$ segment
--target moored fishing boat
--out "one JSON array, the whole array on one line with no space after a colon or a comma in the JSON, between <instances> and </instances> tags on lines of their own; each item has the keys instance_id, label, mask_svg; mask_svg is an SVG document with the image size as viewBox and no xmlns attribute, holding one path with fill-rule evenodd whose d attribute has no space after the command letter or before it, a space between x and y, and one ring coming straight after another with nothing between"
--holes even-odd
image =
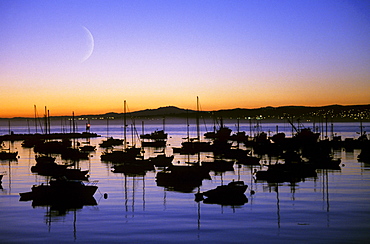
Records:
<instances>
[{"instance_id":1,"label":"moored fishing boat","mask_svg":"<svg viewBox=\"0 0 370 244\"><path fill-rule=\"evenodd\" d=\"M154 157L150 157L148 158L155 166L160 167L166 167L172 165L172 162L174 158L174 155L168 156L164 155L166 154L161 154Z\"/></svg>"},{"instance_id":2,"label":"moored fishing boat","mask_svg":"<svg viewBox=\"0 0 370 244\"><path fill-rule=\"evenodd\" d=\"M18 155L18 152L11 152L3 150L1 151L0 152L0 160L16 159Z\"/></svg>"},{"instance_id":3,"label":"moored fishing boat","mask_svg":"<svg viewBox=\"0 0 370 244\"><path fill-rule=\"evenodd\" d=\"M193 165L172 165L157 173L156 178L157 186L161 186L184 192L192 192L193 189L201 185L204 179L210 179L209 171L206 167L197 164Z\"/></svg>"},{"instance_id":4,"label":"moored fishing boat","mask_svg":"<svg viewBox=\"0 0 370 244\"><path fill-rule=\"evenodd\" d=\"M74 168L69 168L67 167L74 166L76 165L74 163L70 164L58 164L55 162L55 158L50 157L50 159L49 160L46 156L41 162L39 158L39 161L35 165L31 167L31 172L36 173L40 175L56 177L61 177L63 176L71 180L87 180L88 175L87 175L89 171L87 170L82 171L82 170Z\"/></svg>"},{"instance_id":5,"label":"moored fishing boat","mask_svg":"<svg viewBox=\"0 0 370 244\"><path fill-rule=\"evenodd\" d=\"M313 177L317 177L316 168L311 163L302 162L298 163L279 163L268 165L268 170L258 170L255 174L257 181L265 181L273 183L286 182L298 182L305 178Z\"/></svg>"},{"instance_id":6,"label":"moored fishing boat","mask_svg":"<svg viewBox=\"0 0 370 244\"><path fill-rule=\"evenodd\" d=\"M242 205L249 201L248 200L244 193L248 187L248 185L244 185L244 181L234 181L234 180L226 185L217 186L216 188L201 193L199 192L195 194L195 200L199 202L200 201L204 200L204 203L214 204L229 205ZM205 195L206 199L203 198Z\"/></svg>"},{"instance_id":7,"label":"moored fishing boat","mask_svg":"<svg viewBox=\"0 0 370 244\"><path fill-rule=\"evenodd\" d=\"M12 160L16 159L18 155L18 151L12 151L10 150L10 146L9 144L9 148L4 149L2 145L1 146L2 142L1 140L0 143L0 160Z\"/></svg>"},{"instance_id":8,"label":"moored fishing boat","mask_svg":"<svg viewBox=\"0 0 370 244\"><path fill-rule=\"evenodd\" d=\"M82 152L89 152L94 151L96 150L96 146L89 145L85 145L81 147L79 147Z\"/></svg>"},{"instance_id":9,"label":"moored fishing boat","mask_svg":"<svg viewBox=\"0 0 370 244\"><path fill-rule=\"evenodd\" d=\"M37 163L38 164L43 165L41 164L46 164L50 163L50 164L54 163L56 158L51 156L45 155L37 155L36 154L35 159Z\"/></svg>"},{"instance_id":10,"label":"moored fishing boat","mask_svg":"<svg viewBox=\"0 0 370 244\"><path fill-rule=\"evenodd\" d=\"M123 141L125 140L121 139L118 139L111 137L103 141L100 144L99 143L100 147L106 148L116 146L123 145Z\"/></svg>"},{"instance_id":11,"label":"moored fishing boat","mask_svg":"<svg viewBox=\"0 0 370 244\"><path fill-rule=\"evenodd\" d=\"M210 170L218 172L232 171L234 170L233 166L235 162L230 160L216 159L215 159L211 161L201 161L202 165Z\"/></svg>"},{"instance_id":12,"label":"moored fishing boat","mask_svg":"<svg viewBox=\"0 0 370 244\"><path fill-rule=\"evenodd\" d=\"M81 180L69 180L63 176L58 178L54 178L47 184L35 185L31 187L31 192L19 193L20 197L20 201L36 200L47 199L52 200L56 200L60 199L61 200L71 198L78 199L82 199L92 197L95 193L98 188L96 185L97 182L92 182L88 185L84 184Z\"/></svg>"},{"instance_id":13,"label":"moored fishing boat","mask_svg":"<svg viewBox=\"0 0 370 244\"><path fill-rule=\"evenodd\" d=\"M157 130L149 134L144 134L140 135L140 139L144 139L161 140L166 140L168 138L168 134L163 131L165 130Z\"/></svg>"},{"instance_id":14,"label":"moored fishing boat","mask_svg":"<svg viewBox=\"0 0 370 244\"><path fill-rule=\"evenodd\" d=\"M235 197L240 195L244 193L248 187L248 185L245 185L243 181L233 181L225 185L218 186L214 189L212 189L202 193L197 193L196 195L200 194L209 198L226 198Z\"/></svg>"}]
</instances>

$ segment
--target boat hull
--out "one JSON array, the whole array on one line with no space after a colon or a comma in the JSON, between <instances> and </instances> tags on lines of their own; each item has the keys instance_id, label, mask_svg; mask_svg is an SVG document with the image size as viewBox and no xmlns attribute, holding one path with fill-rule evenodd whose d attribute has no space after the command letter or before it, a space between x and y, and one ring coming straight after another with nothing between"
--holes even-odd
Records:
<instances>
[{"instance_id":1,"label":"boat hull","mask_svg":"<svg viewBox=\"0 0 370 244\"><path fill-rule=\"evenodd\" d=\"M72 199L81 200L93 197L98 187L94 185L85 185L80 181L73 181L57 182L51 182L50 186L42 184L36 186L36 185L31 188L31 192L20 193L20 201L27 201L31 200L42 201L52 201L68 199Z\"/></svg>"}]
</instances>

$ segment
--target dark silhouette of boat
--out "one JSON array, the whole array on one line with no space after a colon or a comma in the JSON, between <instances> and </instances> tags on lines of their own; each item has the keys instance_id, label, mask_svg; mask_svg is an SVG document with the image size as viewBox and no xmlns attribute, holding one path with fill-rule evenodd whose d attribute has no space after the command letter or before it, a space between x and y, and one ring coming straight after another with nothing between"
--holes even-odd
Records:
<instances>
[{"instance_id":1,"label":"dark silhouette of boat","mask_svg":"<svg viewBox=\"0 0 370 244\"><path fill-rule=\"evenodd\" d=\"M240 143L241 142L246 142L248 140L249 136L247 135L246 134L244 131L240 131L236 133L231 135L229 140L235 141Z\"/></svg>"},{"instance_id":2,"label":"dark silhouette of boat","mask_svg":"<svg viewBox=\"0 0 370 244\"><path fill-rule=\"evenodd\" d=\"M248 156L242 157L240 157L236 160L238 160L238 164L249 165L260 165L260 159L259 157L247 155Z\"/></svg>"},{"instance_id":3,"label":"dark silhouette of boat","mask_svg":"<svg viewBox=\"0 0 370 244\"><path fill-rule=\"evenodd\" d=\"M160 167L167 167L172 165L172 162L174 158L174 155L168 156L164 155L166 154L161 154L154 157L150 157L148 158L155 166Z\"/></svg>"},{"instance_id":4,"label":"dark silhouette of boat","mask_svg":"<svg viewBox=\"0 0 370 244\"><path fill-rule=\"evenodd\" d=\"M237 160L238 165L239 164L250 165L260 165L260 158L255 156L252 156L250 150L248 150L237 148L233 148L228 150L223 154L225 158L233 159Z\"/></svg>"},{"instance_id":5,"label":"dark silhouette of boat","mask_svg":"<svg viewBox=\"0 0 370 244\"><path fill-rule=\"evenodd\" d=\"M0 160L16 160L18 155L18 151L12 151L10 148L10 143L8 148L3 148L3 143L0 139Z\"/></svg>"},{"instance_id":6,"label":"dark silhouette of boat","mask_svg":"<svg viewBox=\"0 0 370 244\"><path fill-rule=\"evenodd\" d=\"M211 132L207 132L204 134L205 138L216 140L220 140L225 141L226 139L226 141L230 139L230 135L232 131L231 129L225 126L224 127L221 121L221 125L219 129L215 131Z\"/></svg>"},{"instance_id":7,"label":"dark silhouette of boat","mask_svg":"<svg viewBox=\"0 0 370 244\"><path fill-rule=\"evenodd\" d=\"M200 193L195 193L196 201L202 201L202 199L204 203L214 204L227 205L242 205L249 201L248 200L244 193L248 187L243 181L233 181L225 185L217 186L216 188ZM208 197L205 200L204 197Z\"/></svg>"},{"instance_id":8,"label":"dark silhouette of boat","mask_svg":"<svg viewBox=\"0 0 370 244\"><path fill-rule=\"evenodd\" d=\"M138 175L145 175L147 171L150 171L155 170L154 165L150 160L146 159L141 159L139 158L132 161L127 161L123 163L114 165L112 171L115 173L120 173Z\"/></svg>"},{"instance_id":9,"label":"dark silhouette of boat","mask_svg":"<svg viewBox=\"0 0 370 244\"><path fill-rule=\"evenodd\" d=\"M165 125L164 118L163 121L163 129L161 130L156 130L153 132L148 134L144 134L144 121L142 124L142 133L140 136L141 142L141 146L144 147L155 147L157 148L166 146L166 142L168 138L168 134L164 132Z\"/></svg>"},{"instance_id":10,"label":"dark silhouette of boat","mask_svg":"<svg viewBox=\"0 0 370 244\"><path fill-rule=\"evenodd\" d=\"M181 148L173 148L173 152L175 153L186 154L195 154L201 152L212 152L213 150L212 145L211 147L211 142L199 141L199 139L197 138L191 138L187 141L185 141L181 143Z\"/></svg>"},{"instance_id":11,"label":"dark silhouette of boat","mask_svg":"<svg viewBox=\"0 0 370 244\"><path fill-rule=\"evenodd\" d=\"M45 155L36 155L35 158L36 162L40 164L54 163L56 159L56 158L51 156Z\"/></svg>"},{"instance_id":12,"label":"dark silhouette of boat","mask_svg":"<svg viewBox=\"0 0 370 244\"><path fill-rule=\"evenodd\" d=\"M106 138L108 139L102 141L99 145L101 146L99 147L107 148L115 146L123 145L123 141L125 140L121 139L118 139L111 137L110 138Z\"/></svg>"},{"instance_id":13,"label":"dark silhouette of boat","mask_svg":"<svg viewBox=\"0 0 370 244\"><path fill-rule=\"evenodd\" d=\"M327 154L328 155L320 155L313 157L311 157L308 162L308 163L312 164L316 169L329 169L338 170L342 169L340 167L341 159L337 158L335 158L331 155Z\"/></svg>"},{"instance_id":14,"label":"dark silhouette of boat","mask_svg":"<svg viewBox=\"0 0 370 244\"><path fill-rule=\"evenodd\" d=\"M35 153L48 154L60 154L72 146L72 142L68 139L64 139L61 141L43 141L40 143L35 145L34 147L34 151Z\"/></svg>"},{"instance_id":15,"label":"dark silhouette of boat","mask_svg":"<svg viewBox=\"0 0 370 244\"><path fill-rule=\"evenodd\" d=\"M370 141L368 141L362 145L361 151L359 155L358 156L358 160L359 162L370 163Z\"/></svg>"},{"instance_id":16,"label":"dark silhouette of boat","mask_svg":"<svg viewBox=\"0 0 370 244\"><path fill-rule=\"evenodd\" d=\"M257 181L265 181L273 183L292 182L298 182L305 178L312 177L317 177L316 168L312 164L305 162L295 162L293 163L279 163L268 165L268 170L258 170L255 174Z\"/></svg>"},{"instance_id":17,"label":"dark silhouette of boat","mask_svg":"<svg viewBox=\"0 0 370 244\"><path fill-rule=\"evenodd\" d=\"M0 153L0 160L13 160L17 159L18 153L19 152L12 152L4 150L1 150Z\"/></svg>"},{"instance_id":18,"label":"dark silhouette of boat","mask_svg":"<svg viewBox=\"0 0 370 244\"><path fill-rule=\"evenodd\" d=\"M339 158L334 158L332 151L332 148L328 140L324 140L316 143L313 145L304 147L302 150L302 156L303 156L308 159L308 163L312 164L316 169L328 169L339 170L340 168L341 159Z\"/></svg>"},{"instance_id":19,"label":"dark silhouette of boat","mask_svg":"<svg viewBox=\"0 0 370 244\"><path fill-rule=\"evenodd\" d=\"M142 148L143 147L153 147L157 148L166 147L166 142L165 140L157 139L156 140L146 141L141 141Z\"/></svg>"},{"instance_id":20,"label":"dark silhouette of boat","mask_svg":"<svg viewBox=\"0 0 370 244\"><path fill-rule=\"evenodd\" d=\"M173 155L171 156L167 156L163 154L162 154L155 157L149 157L148 159L144 159L142 156L138 157L136 157L133 159L126 159L123 161L114 165L112 171L115 173L136 174L137 175L145 175L147 171L150 171L155 170L154 166L161 167L167 167L172 165L172 161L174 157Z\"/></svg>"},{"instance_id":21,"label":"dark silhouette of boat","mask_svg":"<svg viewBox=\"0 0 370 244\"><path fill-rule=\"evenodd\" d=\"M91 152L96 150L96 146L89 145L85 145L83 146L78 148L83 152Z\"/></svg>"},{"instance_id":22,"label":"dark silhouette of boat","mask_svg":"<svg viewBox=\"0 0 370 244\"><path fill-rule=\"evenodd\" d=\"M213 132L207 132L204 134L205 138L211 139L213 140L211 144L210 143L211 151L218 155L225 153L226 151L230 150L232 143L228 142L231 138L230 134L232 130L224 125L221 119L221 124L219 129Z\"/></svg>"},{"instance_id":23,"label":"dark silhouette of boat","mask_svg":"<svg viewBox=\"0 0 370 244\"><path fill-rule=\"evenodd\" d=\"M44 141L44 139L36 138L28 138L30 139L26 139L21 143L22 147L28 148L32 148L36 145L38 144L42 144Z\"/></svg>"},{"instance_id":24,"label":"dark silhouette of boat","mask_svg":"<svg viewBox=\"0 0 370 244\"><path fill-rule=\"evenodd\" d=\"M157 173L156 178L157 186L161 186L178 191L185 192L191 192L197 187L199 187L204 179L210 179L209 170L205 167L199 165L198 163L194 165L172 165Z\"/></svg>"},{"instance_id":25,"label":"dark silhouette of boat","mask_svg":"<svg viewBox=\"0 0 370 244\"><path fill-rule=\"evenodd\" d=\"M38 173L44 175L51 175L61 171L63 171L68 168L67 167L75 165L73 164L67 165L63 165L55 163L55 158L47 156L36 156L36 165L32 166L31 168L31 172Z\"/></svg>"},{"instance_id":26,"label":"dark silhouette of boat","mask_svg":"<svg viewBox=\"0 0 370 244\"><path fill-rule=\"evenodd\" d=\"M89 153L81 150L77 148L65 148L61 153L62 160L63 159L69 159L73 160L88 159Z\"/></svg>"},{"instance_id":27,"label":"dark silhouette of boat","mask_svg":"<svg viewBox=\"0 0 370 244\"><path fill-rule=\"evenodd\" d=\"M136 158L142 156L140 155L141 151L141 148L135 147L131 147L121 150L115 150L103 152L100 157L102 161L109 161L114 163L118 163L131 162L136 160Z\"/></svg>"},{"instance_id":28,"label":"dark silhouette of boat","mask_svg":"<svg viewBox=\"0 0 370 244\"><path fill-rule=\"evenodd\" d=\"M140 139L144 139L159 140L166 140L168 138L168 134L163 131L165 130L157 130L149 134L144 134L140 135Z\"/></svg>"},{"instance_id":29,"label":"dark silhouette of boat","mask_svg":"<svg viewBox=\"0 0 370 244\"><path fill-rule=\"evenodd\" d=\"M20 197L20 201L27 201L31 200L38 201L55 201L68 199L81 200L87 199L93 197L98 187L96 186L97 182L92 182L87 185L79 180L69 180L65 177L59 177L57 178L52 178L48 184L35 185L31 187L31 192L19 193Z\"/></svg>"},{"instance_id":30,"label":"dark silhouette of boat","mask_svg":"<svg viewBox=\"0 0 370 244\"><path fill-rule=\"evenodd\" d=\"M218 172L233 171L234 171L234 167L233 166L235 162L231 160L217 159L215 159L211 161L202 161L201 164L206 168L212 171Z\"/></svg>"},{"instance_id":31,"label":"dark silhouette of boat","mask_svg":"<svg viewBox=\"0 0 370 244\"><path fill-rule=\"evenodd\" d=\"M81 171L83 170L72 168L67 168L75 165L74 163L70 164L58 164L55 162L55 158L47 156L37 156L36 158L37 164L31 167L31 172L36 173L40 175L56 177L66 177L67 179L74 180L87 180L88 175L87 175L89 171L87 170Z\"/></svg>"},{"instance_id":32,"label":"dark silhouette of boat","mask_svg":"<svg viewBox=\"0 0 370 244\"><path fill-rule=\"evenodd\" d=\"M205 141L201 141L199 123L199 99L197 96L197 108L196 119L197 137L195 138L190 138L189 133L189 124L187 121L187 134L186 141L183 141L180 148L173 148L173 153L188 154L194 154L202 152L213 152L214 150L212 146L211 147L211 142Z\"/></svg>"},{"instance_id":33,"label":"dark silhouette of boat","mask_svg":"<svg viewBox=\"0 0 370 244\"><path fill-rule=\"evenodd\" d=\"M310 128L301 128L293 138L294 141L300 145L314 144L314 143L318 142L319 136L320 138L320 133L316 133L312 132Z\"/></svg>"}]
</instances>

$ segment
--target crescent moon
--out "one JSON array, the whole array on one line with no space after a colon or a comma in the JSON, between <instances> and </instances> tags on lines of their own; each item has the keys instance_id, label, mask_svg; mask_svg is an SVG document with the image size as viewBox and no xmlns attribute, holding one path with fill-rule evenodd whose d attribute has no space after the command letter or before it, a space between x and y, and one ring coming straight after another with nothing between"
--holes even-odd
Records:
<instances>
[{"instance_id":1,"label":"crescent moon","mask_svg":"<svg viewBox=\"0 0 370 244\"><path fill-rule=\"evenodd\" d=\"M87 40L87 46L88 48L86 52L81 61L81 63L82 63L88 59L92 54L94 50L94 39L92 34L89 30L89 29L84 26L82 26L86 34Z\"/></svg>"}]
</instances>

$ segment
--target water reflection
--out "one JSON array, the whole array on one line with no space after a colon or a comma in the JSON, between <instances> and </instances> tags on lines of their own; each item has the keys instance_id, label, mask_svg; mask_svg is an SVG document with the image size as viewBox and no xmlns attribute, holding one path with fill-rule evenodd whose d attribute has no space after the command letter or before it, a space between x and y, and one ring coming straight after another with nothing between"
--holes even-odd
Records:
<instances>
[{"instance_id":1,"label":"water reflection","mask_svg":"<svg viewBox=\"0 0 370 244\"><path fill-rule=\"evenodd\" d=\"M4 170L5 171L0 172L0 175L2 175L0 180L0 184L1 186L3 176L6 175L8 176L8 192L6 193L10 194L11 193L12 183L12 167L15 163L16 166L18 163L18 159L8 159L6 160L0 160L0 164L3 166ZM3 191L2 185L1 188ZM6 168L7 170L4 169Z\"/></svg>"},{"instance_id":2,"label":"water reflection","mask_svg":"<svg viewBox=\"0 0 370 244\"><path fill-rule=\"evenodd\" d=\"M32 207L35 208L41 207L47 209L45 215L47 223L49 227L49 232L51 229L51 223L59 221L60 217L66 216L69 212L73 212L74 216L73 227L74 238L76 241L77 235L77 230L76 226L77 218L76 211L83 208L85 206L96 206L97 202L93 196L98 186L91 185L87 186L80 181L74 181L63 179L53 179L47 184L35 185L31 187L31 192L19 193L20 197L19 201L32 201Z\"/></svg>"},{"instance_id":3,"label":"water reflection","mask_svg":"<svg viewBox=\"0 0 370 244\"><path fill-rule=\"evenodd\" d=\"M48 226L49 233L51 231L51 227L52 223L60 222L60 219L64 217L71 212L73 213L73 234L74 240L77 240L77 211L83 209L84 206L96 206L97 203L94 197L90 197L83 200L65 199L61 201L47 201L33 200L32 204L33 208L40 207L46 208L45 221Z\"/></svg>"},{"instance_id":4,"label":"water reflection","mask_svg":"<svg viewBox=\"0 0 370 244\"><path fill-rule=\"evenodd\" d=\"M343 154L342 160L347 166L336 170L316 169L317 176L310 178L303 177L296 180L279 183L260 180L256 181L254 172L266 166L255 166L235 161L232 167L222 163L234 161L229 159L224 161L215 159L213 153L201 153L200 165L211 163L208 169L208 176L192 177L185 177L188 173L180 173L181 178L164 176L162 180L158 175L174 171L190 171L200 159L192 156L192 161L184 159L184 155L175 155L175 167L185 167L180 169L155 166L154 170L135 170L135 165L131 164L132 168L125 169L118 173L111 173L111 166L121 164L101 161L99 156L105 150L98 147L96 151L96 157L91 157L91 162L86 160L79 161L83 165L89 163L89 171L92 178L100 181L98 189L106 189L110 196L104 208L93 216L89 216L88 220L81 218L82 223L92 230L98 221L107 221L113 224L105 225L106 231L112 233L112 238L106 241L113 241L114 236L123 237L122 223L126 224L126 230L138 235L133 234L129 242L134 242L136 237L156 225L151 231L161 230L174 236L178 234L179 227L183 230L179 238L193 238L197 217L198 235L202 235L203 240L209 241L207 232L212 231L232 235L236 233L240 237L249 234L248 224L245 220L248 216L255 220L250 229L264 229L271 228L266 236L273 238L277 231L290 234L294 232L297 225L311 225L311 230L319 226L334 228L338 225L344 226L340 214L342 207L337 205L343 204L353 212L356 205L356 193L345 190L351 187L359 187L361 192L365 192L363 185L351 180L352 185L348 187L348 181L360 172L368 178L366 172L370 167L365 163L357 164L356 157L359 150L353 152L335 151ZM21 149L20 154L19 167L15 168L13 162L3 161L2 164L13 177L9 176L9 183L13 181L13 191L21 192L27 190L36 176L36 182L45 177L30 173L30 167L35 164L35 156L32 150ZM85 206L97 206L95 199L84 199L88 202L74 201L58 201L47 199L34 199L31 204L35 208L45 208L47 223L57 222L66 216L76 215ZM244 181L248 186L248 192L237 198L207 198L202 201L194 202L194 193L213 189L221 185L225 185L234 179L236 181ZM156 149L146 147L146 159L156 156ZM262 156L260 162L267 164L277 158ZM29 211L26 203L21 205L17 210ZM171 155L171 148L166 147L165 151L160 151L165 155ZM8 188L8 175L3 179L4 187ZM26 214L22 217L19 211L18 216L23 222L27 222ZM98 145L101 139L92 139L91 143ZM169 142L174 145L175 138L169 138ZM147 241L154 236L148 233L148 238L142 241ZM238 212L238 214L229 215L229 211ZM163 236L157 237L156 241L162 240ZM59 238L60 234L54 233L55 238ZM224 241L219 233L216 237ZM193 221L193 225L189 227L189 221ZM316 232L310 231L308 236ZM136 219L130 221L130 216ZM239 226L235 230L232 226ZM78 230L75 228L75 237ZM91 235L91 231L85 235Z\"/></svg>"},{"instance_id":5,"label":"water reflection","mask_svg":"<svg viewBox=\"0 0 370 244\"><path fill-rule=\"evenodd\" d=\"M125 218L129 217L128 216L128 213L131 213L131 217L135 216L136 207L141 203L142 209L142 211L145 211L146 205L146 182L145 175L129 174L125 174L121 173L123 177L122 182L122 192L119 193L123 194L123 200L125 211ZM141 191L141 198L139 195ZM122 203L120 202L119 206ZM141 183L141 188L140 186Z\"/></svg>"}]
</instances>

